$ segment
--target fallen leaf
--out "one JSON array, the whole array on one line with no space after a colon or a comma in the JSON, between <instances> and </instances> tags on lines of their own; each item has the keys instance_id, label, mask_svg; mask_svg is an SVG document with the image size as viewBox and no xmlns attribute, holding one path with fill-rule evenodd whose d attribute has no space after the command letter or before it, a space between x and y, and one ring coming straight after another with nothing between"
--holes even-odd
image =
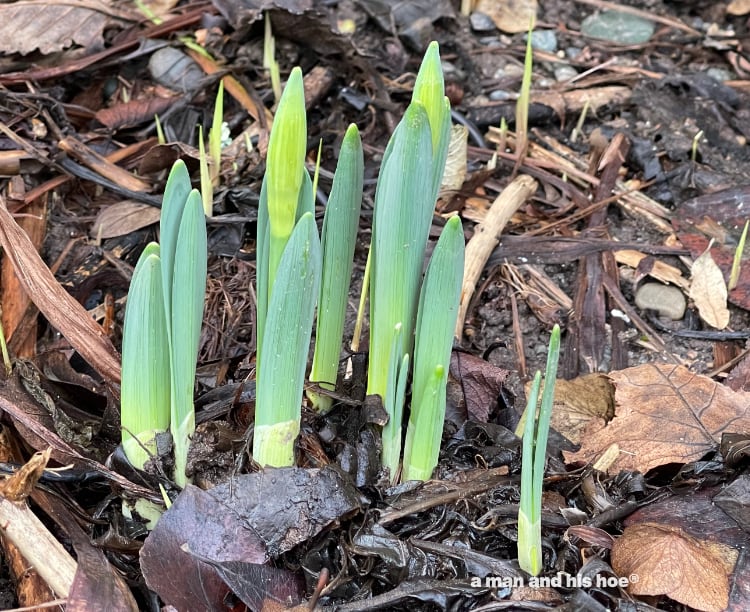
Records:
<instances>
[{"instance_id":1,"label":"fallen leaf","mask_svg":"<svg viewBox=\"0 0 750 612\"><path fill-rule=\"evenodd\" d=\"M84 359L106 379L112 382L120 382L120 359L111 341L80 303L66 292L43 261L26 234L18 225L6 207L5 201L0 197L0 242L4 253L10 260L22 286L37 307L52 325L59 330Z\"/></svg>"},{"instance_id":2,"label":"fallen leaf","mask_svg":"<svg viewBox=\"0 0 750 612\"><path fill-rule=\"evenodd\" d=\"M68 48L74 44L87 48L103 48L103 29L112 22L112 9L103 4L92 2L87 4L63 3L52 1L20 1L0 5L0 52L26 54L38 49L43 54L48 54Z\"/></svg>"},{"instance_id":3,"label":"fallen leaf","mask_svg":"<svg viewBox=\"0 0 750 612\"><path fill-rule=\"evenodd\" d=\"M615 541L611 554L612 566L618 575L630 578L628 592L634 595L666 595L676 601L705 612L719 612L725 609L729 600L729 578L739 553L732 548L718 543L702 541L689 535L680 529L653 523L644 523L636 526L626 528L621 537Z\"/></svg>"},{"instance_id":4,"label":"fallen leaf","mask_svg":"<svg viewBox=\"0 0 750 612\"><path fill-rule=\"evenodd\" d=\"M692 491L690 495L680 494L672 494L651 504L639 508L625 519L624 526L630 527L646 523L656 523L664 526L682 530L689 535L700 540L715 542L735 548L741 548L745 543L748 537L735 520L721 508L720 502L725 489L717 487Z\"/></svg>"},{"instance_id":5,"label":"fallen leaf","mask_svg":"<svg viewBox=\"0 0 750 612\"><path fill-rule=\"evenodd\" d=\"M448 401L446 419L460 427L468 419L481 422L487 422L489 416L495 409L505 380L509 373L485 360L467 353L459 352L452 352L448 380L447 397Z\"/></svg>"},{"instance_id":6,"label":"fallen leaf","mask_svg":"<svg viewBox=\"0 0 750 612\"><path fill-rule=\"evenodd\" d=\"M180 97L176 96L164 97L153 96L143 99L131 100L98 110L95 115L96 119L105 126L113 130L122 127L133 127L147 121L153 121L154 115L160 115L175 104Z\"/></svg>"},{"instance_id":7,"label":"fallen leaf","mask_svg":"<svg viewBox=\"0 0 750 612\"><path fill-rule=\"evenodd\" d=\"M599 373L593 373L570 380L558 379L555 384L553 409L551 419L551 427L577 445L587 435L599 430L614 417L614 387L606 375ZM527 396L531 384L527 382L526 388Z\"/></svg>"},{"instance_id":8,"label":"fallen leaf","mask_svg":"<svg viewBox=\"0 0 750 612\"><path fill-rule=\"evenodd\" d=\"M711 257L710 244L708 249L695 260L691 269L692 280L690 290L690 296L698 309L700 317L708 324L717 329L723 329L728 325L730 315L727 305L728 292L722 271Z\"/></svg>"},{"instance_id":9,"label":"fallen leaf","mask_svg":"<svg viewBox=\"0 0 750 612\"><path fill-rule=\"evenodd\" d=\"M160 217L160 209L156 207L131 200L124 200L102 208L97 217L91 229L91 236L96 239L106 239L126 235L134 231L158 222Z\"/></svg>"},{"instance_id":10,"label":"fallen leaf","mask_svg":"<svg viewBox=\"0 0 750 612\"><path fill-rule=\"evenodd\" d=\"M537 0L479 0L475 5L474 10L489 15L496 27L500 30L507 33L511 33L528 32L531 23L536 19L537 8Z\"/></svg>"},{"instance_id":11,"label":"fallen leaf","mask_svg":"<svg viewBox=\"0 0 750 612\"><path fill-rule=\"evenodd\" d=\"M702 455L718 446L723 432L750 431L750 394L731 390L705 376L692 373L685 367L665 364L647 364L610 373L610 377L615 384L616 415L607 427L584 438L580 450L575 453L565 453L566 462L592 462L612 444L618 444L621 450L619 457L612 465L612 470L632 470L644 473L653 468L671 463L685 463L699 459Z\"/></svg>"},{"instance_id":12,"label":"fallen leaf","mask_svg":"<svg viewBox=\"0 0 750 612\"><path fill-rule=\"evenodd\" d=\"M735 16L741 16L750 13L750 0L732 0L726 8L727 14Z\"/></svg>"}]
</instances>

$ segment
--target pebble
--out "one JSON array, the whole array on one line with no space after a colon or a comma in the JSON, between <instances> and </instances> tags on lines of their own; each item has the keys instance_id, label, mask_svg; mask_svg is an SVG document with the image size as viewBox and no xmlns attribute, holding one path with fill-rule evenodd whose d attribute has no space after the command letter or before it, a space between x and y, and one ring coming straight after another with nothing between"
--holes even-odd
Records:
<instances>
[{"instance_id":1,"label":"pebble","mask_svg":"<svg viewBox=\"0 0 750 612\"><path fill-rule=\"evenodd\" d=\"M473 31L478 32L485 32L494 31L496 28L494 23L490 16L482 12L474 11L470 16L470 25Z\"/></svg>"},{"instance_id":2,"label":"pebble","mask_svg":"<svg viewBox=\"0 0 750 612\"><path fill-rule=\"evenodd\" d=\"M638 289L635 296L635 303L639 308L656 310L660 315L668 317L673 320L679 320L683 318L686 308L686 299L683 293L679 288L659 283L648 282L641 285Z\"/></svg>"},{"instance_id":3,"label":"pebble","mask_svg":"<svg viewBox=\"0 0 750 612\"><path fill-rule=\"evenodd\" d=\"M540 51L545 51L551 53L557 52L558 44L555 30L548 29L550 30L536 30L531 33L531 43L533 48Z\"/></svg>"},{"instance_id":4,"label":"pebble","mask_svg":"<svg viewBox=\"0 0 750 612\"><path fill-rule=\"evenodd\" d=\"M570 80L577 76L578 74L577 70L571 66L566 64L557 66L554 70L555 79L559 82L565 82Z\"/></svg>"}]
</instances>

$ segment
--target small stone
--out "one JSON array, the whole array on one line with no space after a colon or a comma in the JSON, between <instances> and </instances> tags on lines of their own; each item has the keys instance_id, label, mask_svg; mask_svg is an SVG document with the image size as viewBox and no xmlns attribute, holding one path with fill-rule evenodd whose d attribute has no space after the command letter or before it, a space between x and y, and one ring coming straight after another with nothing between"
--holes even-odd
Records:
<instances>
[{"instance_id":1,"label":"small stone","mask_svg":"<svg viewBox=\"0 0 750 612\"><path fill-rule=\"evenodd\" d=\"M489 95L489 99L492 101L504 101L508 100L512 98L512 94L507 91L503 90L493 90Z\"/></svg>"},{"instance_id":2,"label":"small stone","mask_svg":"<svg viewBox=\"0 0 750 612\"><path fill-rule=\"evenodd\" d=\"M531 43L533 48L540 51L545 51L551 53L557 52L557 45L558 45L556 33L554 30L548 29L550 30L534 30L531 34Z\"/></svg>"},{"instance_id":3,"label":"small stone","mask_svg":"<svg viewBox=\"0 0 750 612\"><path fill-rule=\"evenodd\" d=\"M682 291L676 287L657 283L649 282L640 286L635 295L635 303L641 309L647 309L656 310L660 315L668 317L673 320L679 320L683 318L686 308L686 299Z\"/></svg>"},{"instance_id":4,"label":"small stone","mask_svg":"<svg viewBox=\"0 0 750 612\"><path fill-rule=\"evenodd\" d=\"M558 65L554 70L555 79L559 82L565 82L570 80L578 76L578 71L574 68L568 64Z\"/></svg>"},{"instance_id":5,"label":"small stone","mask_svg":"<svg viewBox=\"0 0 750 612\"><path fill-rule=\"evenodd\" d=\"M473 31L478 32L486 32L493 31L497 28L490 16L482 12L474 11L470 16L470 24Z\"/></svg>"}]
</instances>

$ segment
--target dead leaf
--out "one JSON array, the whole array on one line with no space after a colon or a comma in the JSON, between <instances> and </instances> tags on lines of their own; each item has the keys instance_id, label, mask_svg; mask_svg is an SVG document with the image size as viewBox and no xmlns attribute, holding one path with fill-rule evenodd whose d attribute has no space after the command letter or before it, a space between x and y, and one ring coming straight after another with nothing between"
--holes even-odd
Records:
<instances>
[{"instance_id":1,"label":"dead leaf","mask_svg":"<svg viewBox=\"0 0 750 612\"><path fill-rule=\"evenodd\" d=\"M459 352L452 352L449 372L447 393L448 401L446 419L453 422L458 428L468 419L480 422L487 422L490 414L494 411L505 380L509 372L498 367L485 360L467 353Z\"/></svg>"},{"instance_id":2,"label":"dead leaf","mask_svg":"<svg viewBox=\"0 0 750 612\"><path fill-rule=\"evenodd\" d=\"M467 167L467 149L468 129L462 125L454 125L451 129L447 160L441 183L441 194L443 197L447 194L449 196L462 188L466 177Z\"/></svg>"},{"instance_id":3,"label":"dead leaf","mask_svg":"<svg viewBox=\"0 0 750 612\"><path fill-rule=\"evenodd\" d=\"M0 482L0 493L9 500L15 502L23 502L31 493L45 469L50 458L51 452L51 448L47 448L46 450L35 453L26 464L22 466L14 473L4 481Z\"/></svg>"},{"instance_id":4,"label":"dead leaf","mask_svg":"<svg viewBox=\"0 0 750 612\"><path fill-rule=\"evenodd\" d=\"M101 209L91 229L91 236L96 239L106 239L126 235L134 231L158 222L160 217L160 209L156 207L131 200L124 200Z\"/></svg>"},{"instance_id":5,"label":"dead leaf","mask_svg":"<svg viewBox=\"0 0 750 612\"><path fill-rule=\"evenodd\" d=\"M102 48L104 43L103 36L104 27L112 22L112 10L105 5L94 2L83 3L47 1L36 1L32 0L0 4L0 52L26 54L38 49L43 54L48 54L68 48L75 44L87 48Z\"/></svg>"},{"instance_id":6,"label":"dead leaf","mask_svg":"<svg viewBox=\"0 0 750 612\"><path fill-rule=\"evenodd\" d=\"M537 10L537 0L479 0L475 5L475 10L486 14L490 16L496 27L500 30L507 33L512 33L527 32L533 19L535 21Z\"/></svg>"},{"instance_id":7,"label":"dead leaf","mask_svg":"<svg viewBox=\"0 0 750 612\"><path fill-rule=\"evenodd\" d=\"M59 330L84 359L106 379L112 382L120 382L120 361L113 345L102 329L89 315L82 305L66 292L44 263L26 234L18 225L7 209L4 199L0 197L0 241L5 255L9 258L22 285L34 303L52 325Z\"/></svg>"},{"instance_id":8,"label":"dead leaf","mask_svg":"<svg viewBox=\"0 0 750 612\"><path fill-rule=\"evenodd\" d=\"M621 450L619 457L612 465L612 470L632 470L644 473L653 468L671 463L685 463L696 460L719 444L723 432L750 431L750 394L731 390L707 377L692 373L686 367L664 364L648 364L610 373L610 377L615 384L616 415L607 427L583 438L580 451L573 453L565 453L566 462L592 462L612 444L618 444Z\"/></svg>"},{"instance_id":9,"label":"dead leaf","mask_svg":"<svg viewBox=\"0 0 750 612\"><path fill-rule=\"evenodd\" d=\"M711 256L710 247L695 260L691 269L692 281L690 291L690 296L697 306L700 317L708 324L717 329L724 329L729 323L730 314L727 305L728 292L723 273Z\"/></svg>"},{"instance_id":10,"label":"dead leaf","mask_svg":"<svg viewBox=\"0 0 750 612\"><path fill-rule=\"evenodd\" d=\"M750 13L750 0L732 0L729 4L726 9L727 14L735 16L741 16Z\"/></svg>"},{"instance_id":11,"label":"dead leaf","mask_svg":"<svg viewBox=\"0 0 750 612\"><path fill-rule=\"evenodd\" d=\"M579 444L585 436L599 430L614 417L614 387L606 375L599 373L593 373L570 380L558 379L555 384L554 399L551 421L551 427L575 444ZM526 389L527 395L531 384L527 383Z\"/></svg>"},{"instance_id":12,"label":"dead leaf","mask_svg":"<svg viewBox=\"0 0 750 612\"><path fill-rule=\"evenodd\" d=\"M135 126L147 121L153 121L154 115L160 115L169 108L173 106L179 98L178 96L162 97L153 96L143 99L133 100L98 110L95 115L97 120L110 129Z\"/></svg>"},{"instance_id":13,"label":"dead leaf","mask_svg":"<svg viewBox=\"0 0 750 612\"><path fill-rule=\"evenodd\" d=\"M690 282L683 277L679 269L660 260L652 260L652 266L644 273L664 283L673 284L686 291L690 288ZM641 262L648 259L648 256L636 250L625 249L615 251L614 254L617 263L623 264L638 270L640 272Z\"/></svg>"},{"instance_id":14,"label":"dead leaf","mask_svg":"<svg viewBox=\"0 0 750 612\"><path fill-rule=\"evenodd\" d=\"M717 543L699 540L679 529L654 523L644 523L639 525L626 528L621 537L616 540L611 553L612 567L621 576L630 577L628 592L634 595L667 595L672 599L693 608L708 612L719 612L727 607L729 596L729 578L738 556L737 551L730 547Z\"/></svg>"}]
</instances>

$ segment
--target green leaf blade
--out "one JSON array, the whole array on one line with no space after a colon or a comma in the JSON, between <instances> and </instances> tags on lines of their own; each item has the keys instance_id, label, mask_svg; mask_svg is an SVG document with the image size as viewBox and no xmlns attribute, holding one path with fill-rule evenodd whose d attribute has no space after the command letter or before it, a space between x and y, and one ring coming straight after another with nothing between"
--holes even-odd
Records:
<instances>
[{"instance_id":1,"label":"green leaf blade","mask_svg":"<svg viewBox=\"0 0 750 612\"><path fill-rule=\"evenodd\" d=\"M321 247L313 215L307 212L298 222L282 256L276 281L271 291L264 333L263 360L257 372L255 434L252 457L261 465L293 465L293 438L289 423L295 423L298 432L305 371L321 274ZM285 442L284 448L272 447L268 440Z\"/></svg>"},{"instance_id":2,"label":"green leaf blade","mask_svg":"<svg viewBox=\"0 0 750 612\"><path fill-rule=\"evenodd\" d=\"M323 254L323 267L317 318L315 349L310 377L311 381L320 383L323 387L334 390L342 342L345 315L348 299L362 198L364 163L361 141L357 127L353 125L348 129L343 142L323 223L321 246ZM330 398L320 395L310 397L318 409L325 413L330 407Z\"/></svg>"},{"instance_id":3,"label":"green leaf blade","mask_svg":"<svg viewBox=\"0 0 750 612\"><path fill-rule=\"evenodd\" d=\"M205 216L200 193L194 189L187 198L180 225L176 246L173 279L173 300L171 318L172 340L172 391L171 422L175 456L175 481L182 486L186 483L185 470L189 440L195 429L194 400L195 373L204 308L207 270L207 241Z\"/></svg>"},{"instance_id":4,"label":"green leaf blade","mask_svg":"<svg viewBox=\"0 0 750 612\"><path fill-rule=\"evenodd\" d=\"M159 244L151 243L146 247L136 266L129 291L125 314L122 350L122 372L121 405L122 445L127 457L136 468L142 469L145 463L156 449L155 435L168 430L170 417L170 363L163 293Z\"/></svg>"}]
</instances>

